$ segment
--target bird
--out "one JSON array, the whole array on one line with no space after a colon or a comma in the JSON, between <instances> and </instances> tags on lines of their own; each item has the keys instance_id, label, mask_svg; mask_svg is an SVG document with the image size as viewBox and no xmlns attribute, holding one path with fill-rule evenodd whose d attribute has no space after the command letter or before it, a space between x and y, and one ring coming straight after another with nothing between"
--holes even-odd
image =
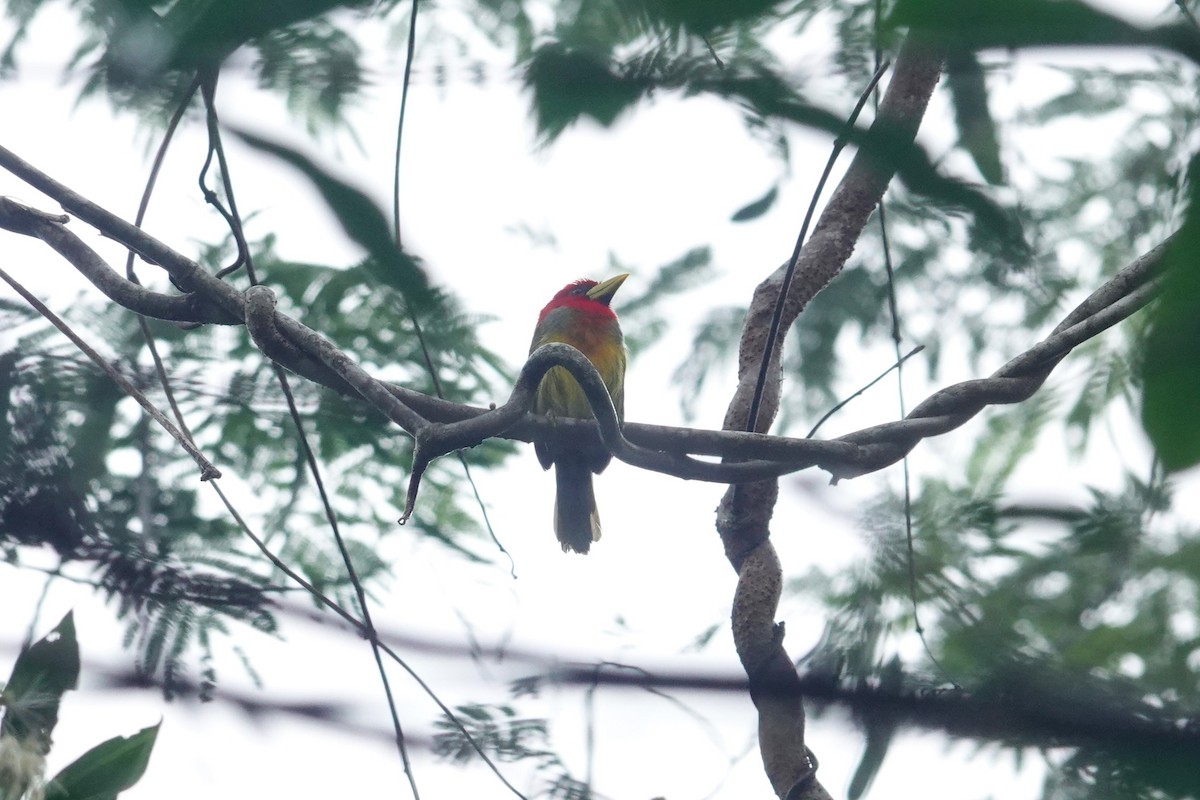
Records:
<instances>
[{"instance_id":1,"label":"bird","mask_svg":"<svg viewBox=\"0 0 1200 800\"><path fill-rule=\"evenodd\" d=\"M624 381L626 366L626 348L617 316L610 306L611 300L629 274L622 274L599 282L588 279L574 281L558 291L540 312L529 353L548 343L564 343L575 347L595 366L611 397L619 420L624 420ZM554 530L564 552L588 553L592 542L600 539L601 529L591 475L601 473L611 460L611 455L601 444L555 443L537 442L534 449L544 470L555 466L556 490ZM593 418L591 408L581 387L565 368L557 366L547 371L538 385L534 406L535 413L556 417Z\"/></svg>"}]
</instances>

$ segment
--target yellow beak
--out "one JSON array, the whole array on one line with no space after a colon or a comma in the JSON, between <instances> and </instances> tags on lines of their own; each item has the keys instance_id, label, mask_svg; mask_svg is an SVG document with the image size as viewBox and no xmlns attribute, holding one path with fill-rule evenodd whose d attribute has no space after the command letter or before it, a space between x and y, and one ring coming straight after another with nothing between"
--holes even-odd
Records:
<instances>
[{"instance_id":1,"label":"yellow beak","mask_svg":"<svg viewBox=\"0 0 1200 800\"><path fill-rule=\"evenodd\" d=\"M607 305L615 294L617 290L630 275L626 273L610 278L599 283L587 292L587 296L591 299L601 302Z\"/></svg>"}]
</instances>

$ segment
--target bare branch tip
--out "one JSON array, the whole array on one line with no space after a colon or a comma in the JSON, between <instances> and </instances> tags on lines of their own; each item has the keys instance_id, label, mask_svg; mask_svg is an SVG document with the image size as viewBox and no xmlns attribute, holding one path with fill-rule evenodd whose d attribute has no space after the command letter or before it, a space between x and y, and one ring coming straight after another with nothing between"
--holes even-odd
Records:
<instances>
[{"instance_id":1,"label":"bare branch tip","mask_svg":"<svg viewBox=\"0 0 1200 800\"><path fill-rule=\"evenodd\" d=\"M785 800L800 800L815 781L819 763L815 753L806 745L804 749L808 766L785 795Z\"/></svg>"},{"instance_id":2,"label":"bare branch tip","mask_svg":"<svg viewBox=\"0 0 1200 800\"><path fill-rule=\"evenodd\" d=\"M420 486L420 482L428 462L424 457L418 454L414 456L413 470L409 480L405 505L401 516L398 520L398 524L405 525L415 511L415 505Z\"/></svg>"},{"instance_id":3,"label":"bare branch tip","mask_svg":"<svg viewBox=\"0 0 1200 800\"><path fill-rule=\"evenodd\" d=\"M65 214L55 214L43 211L27 205L9 196L0 196L0 211L6 214L19 215L39 221L60 224L67 224L71 218Z\"/></svg>"}]
</instances>

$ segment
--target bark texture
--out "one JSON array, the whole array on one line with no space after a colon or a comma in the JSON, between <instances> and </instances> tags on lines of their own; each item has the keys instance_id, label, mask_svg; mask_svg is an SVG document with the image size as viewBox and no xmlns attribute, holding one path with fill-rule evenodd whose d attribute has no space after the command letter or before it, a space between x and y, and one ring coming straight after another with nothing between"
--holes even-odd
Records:
<instances>
[{"instance_id":1,"label":"bark texture","mask_svg":"<svg viewBox=\"0 0 1200 800\"><path fill-rule=\"evenodd\" d=\"M783 626L774 622L782 587L782 568L770 539L769 523L778 494L777 480L730 485L718 508L717 526L726 554L739 576L732 612L732 627L736 649L749 679L752 699L759 713L760 748L766 773L777 796L789 800L822 800L831 797L815 777L815 763L805 743L805 718L799 692L799 676L783 645ZM869 218L896 170L880 154L861 149L833 194L800 253L784 305L780 331L771 355L755 431L767 432L778 410L781 386L779 362L784 333L815 294L842 270ZM912 142L940 74L942 55L911 35L901 51L872 129ZM743 329L739 352L739 383L724 419L725 430L745 429L775 308L788 268L786 262L756 287Z\"/></svg>"}]
</instances>

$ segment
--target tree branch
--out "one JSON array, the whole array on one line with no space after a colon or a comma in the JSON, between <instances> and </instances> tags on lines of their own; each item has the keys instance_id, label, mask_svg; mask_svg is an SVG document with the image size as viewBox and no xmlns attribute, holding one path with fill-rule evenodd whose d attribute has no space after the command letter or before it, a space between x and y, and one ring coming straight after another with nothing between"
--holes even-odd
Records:
<instances>
[{"instance_id":1,"label":"tree branch","mask_svg":"<svg viewBox=\"0 0 1200 800\"><path fill-rule=\"evenodd\" d=\"M799 693L794 690L799 678L782 644L784 629L775 622L783 573L770 537L769 524L778 495L776 480L730 485L718 507L717 526L727 557L739 574L731 618L736 650L750 681L751 697L759 713L759 742L765 769L776 795L787 800L822 800L830 795L814 777L815 768L804 739L805 716ZM756 288L744 325L739 348L738 386L726 412L723 427L728 430L742 427L752 417L757 432L767 432L778 410L780 391L780 356L784 335L808 301L841 271L871 213L880 200L896 168L868 149L860 149L822 214L805 246ZM884 133L907 146L913 140L940 73L942 56L910 34L898 56L891 80L870 131Z\"/></svg>"},{"instance_id":2,"label":"tree branch","mask_svg":"<svg viewBox=\"0 0 1200 800\"><path fill-rule=\"evenodd\" d=\"M68 217L40 212L8 198L0 197L0 228L40 239L61 255L109 298L123 307L150 317L171 321L233 325L241 322L207 300L200 294L167 295L151 291L122 276L108 265L98 254L65 226Z\"/></svg>"},{"instance_id":3,"label":"tree branch","mask_svg":"<svg viewBox=\"0 0 1200 800\"><path fill-rule=\"evenodd\" d=\"M423 450L427 460L498 436L520 441L603 441L616 457L632 465L687 479L732 483L759 480L818 466L838 479L871 473L901 459L920 439L952 430L989 403L1018 402L1022 397L1005 378L1029 375L1062 358L1074 346L1133 313L1150 299L1157 286L1150 280L1160 265L1168 239L1121 271L1069 314L1048 338L986 379L958 383L934 394L901 421L882 424L830 440L800 439L729 430L720 431L631 423L622 427L588 420L554 419L529 414L521 387L553 365L565 366L583 385L593 386L589 399L598 418L606 421L605 406L611 403L587 360L571 356L569 346L526 366L506 405L487 409L451 402L373 379L323 336L274 308L274 296L263 286L241 293L153 237L60 185L0 146L0 165L46 192L134 252L147 253L177 281L196 287L184 297L156 294L122 277L65 227L62 219L0 197L0 227L47 242L109 297L130 310L181 321L226 324L246 323L253 339L269 358L302 376L344 395L369 394L371 403L412 435L430 424ZM844 234L819 233L832 227L823 214L800 264L829 263L810 254L817 246L843 248ZM772 304L774 298L760 287L755 300ZM793 286L811 286L811 279L802 271ZM771 411L777 411L778 374L776 370ZM850 171L833 197L843 196ZM723 465L699 459L705 456L722 458ZM762 284L770 286L778 272Z\"/></svg>"},{"instance_id":4,"label":"tree branch","mask_svg":"<svg viewBox=\"0 0 1200 800\"><path fill-rule=\"evenodd\" d=\"M788 691L811 701L835 704L851 712L852 718L867 723L882 720L977 740L989 740L1012 746L1051 747L1095 746L1144 755L1151 753L1192 763L1200 740L1200 727L1179 708L1165 710L1147 702L1121 696L1103 680L1055 675L1039 664L1014 664L983 692L971 693L955 690L909 688L898 691L863 682L848 687L823 674L800 675ZM740 692L754 691L753 683L732 676L596 671L592 667L571 665L550 672L546 678L567 685L600 685L643 689Z\"/></svg>"}]
</instances>

